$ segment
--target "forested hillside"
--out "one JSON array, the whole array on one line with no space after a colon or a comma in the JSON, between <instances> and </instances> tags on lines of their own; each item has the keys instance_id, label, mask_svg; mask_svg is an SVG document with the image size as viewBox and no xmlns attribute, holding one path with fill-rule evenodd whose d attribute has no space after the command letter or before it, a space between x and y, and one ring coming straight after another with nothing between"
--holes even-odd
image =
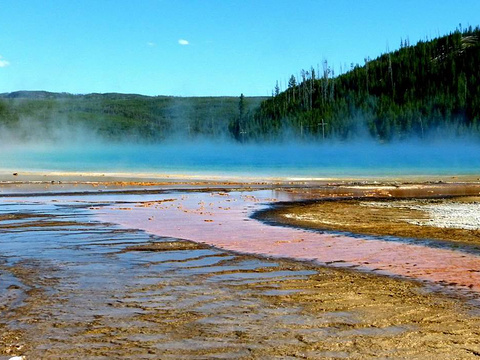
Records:
<instances>
[{"instance_id":1,"label":"forested hillside","mask_svg":"<svg viewBox=\"0 0 480 360\"><path fill-rule=\"evenodd\" d=\"M53 93L42 91L20 91L0 95L0 138L3 133L13 134L18 140L26 140L44 137L48 138L61 136L67 133L70 137L75 136L75 132L87 132L108 140L132 140L157 142L176 137L192 138L197 137L216 138L229 137L228 124L238 112L238 97L172 97L162 96L154 97L126 94L99 94L75 95L64 93ZM253 112L265 98L251 97L244 100L246 113Z\"/></svg>"},{"instance_id":2,"label":"forested hillside","mask_svg":"<svg viewBox=\"0 0 480 360\"><path fill-rule=\"evenodd\" d=\"M239 141L264 141L281 138L312 140L321 140L330 138L347 139L367 135L383 141L413 137L421 138L437 134L467 134L480 137L480 27L459 29L449 35L411 45L405 39L398 50L384 54L375 59L366 58L363 64L351 65L349 70L337 76L326 61L315 69L304 70L297 76L291 76L286 90L282 92L277 83L271 98L253 97L176 97L160 96L154 97L126 94L99 94L77 95L39 91L30 92L24 91L0 94L0 134L14 134L17 139L30 139L36 137L63 134L57 129L86 129L102 138L113 140L125 139L156 142L179 136L216 138L231 137Z\"/></svg>"},{"instance_id":3,"label":"forested hillside","mask_svg":"<svg viewBox=\"0 0 480 360\"><path fill-rule=\"evenodd\" d=\"M303 70L299 77L291 76L286 90L281 92L277 83L271 98L263 102L255 114L238 116L230 125L231 134L239 140L266 139L282 136L309 139L320 139L332 137L346 139L367 134L381 140L399 139L412 136L421 137L437 133L470 134L480 137L480 27L464 29L459 29L447 36L428 41L421 41L412 47L406 39L397 51L384 54L373 60L366 58L362 65L351 65L349 71L337 76L326 61L318 69Z\"/></svg>"}]
</instances>

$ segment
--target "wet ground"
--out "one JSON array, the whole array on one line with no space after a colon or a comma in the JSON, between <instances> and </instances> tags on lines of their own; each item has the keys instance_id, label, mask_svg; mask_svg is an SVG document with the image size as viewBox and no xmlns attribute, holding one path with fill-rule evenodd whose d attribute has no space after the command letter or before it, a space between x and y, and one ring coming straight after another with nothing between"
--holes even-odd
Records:
<instances>
[{"instance_id":1,"label":"wet ground","mask_svg":"<svg viewBox=\"0 0 480 360\"><path fill-rule=\"evenodd\" d=\"M476 301L480 301L480 244L474 242L467 246L445 241L440 242L422 238L418 241L413 233L410 237L394 236L395 232L378 236L358 236L358 227L351 231L338 231L330 220L333 215L344 221L357 213L348 207L335 213L335 204L344 203L338 198L328 198L317 202L323 206L327 215L332 207L332 216L319 217L321 224L330 222L330 228L319 227L319 232L301 228L310 226L305 222L293 223L275 215L277 204L284 204L287 214L291 211L306 211L311 208L304 201L291 206L283 202L292 195L283 191L255 190L257 191L203 192L180 193L175 196L162 194L145 197L143 202L124 196L130 203L108 206L99 211L99 219L141 229L154 234L186 239L232 251L281 258L288 258L313 262L319 265L348 268L424 281L430 284L438 285L454 292L461 292ZM366 216L359 216L359 227L372 225ZM363 197L363 201L369 204L380 198ZM387 209L383 208L376 212L382 215L385 210L389 218ZM392 218L393 224L401 223ZM294 225L287 228L283 223ZM273 214L273 220L267 214Z\"/></svg>"},{"instance_id":2,"label":"wet ground","mask_svg":"<svg viewBox=\"0 0 480 360\"><path fill-rule=\"evenodd\" d=\"M108 195L2 198L0 204L0 359L23 354L29 359L102 358L188 359L235 358L424 358L453 359L473 358L480 355L480 320L477 307L466 302L464 297L431 291L421 283L346 269L331 268L311 263L242 254L172 237L168 232L185 229L193 237L199 224L215 228L216 237L226 243L230 234L239 242L251 232L240 233L229 221L241 213L244 224L261 223L245 217L259 205L258 194L243 192L237 194L173 192L159 195ZM156 225L168 238L109 223L105 218L114 214ZM173 207L176 215L183 214L171 229L166 226ZM263 199L278 200L281 195L270 191ZM220 201L223 221L212 209ZM252 251L260 244L250 242ZM236 209L239 198L244 202Z\"/></svg>"}]
</instances>

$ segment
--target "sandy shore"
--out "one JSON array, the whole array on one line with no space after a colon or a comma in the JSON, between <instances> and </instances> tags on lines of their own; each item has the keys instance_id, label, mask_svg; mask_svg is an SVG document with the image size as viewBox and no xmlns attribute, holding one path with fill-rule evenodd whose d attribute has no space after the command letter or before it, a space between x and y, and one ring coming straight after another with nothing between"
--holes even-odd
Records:
<instances>
[{"instance_id":1,"label":"sandy shore","mask_svg":"<svg viewBox=\"0 0 480 360\"><path fill-rule=\"evenodd\" d=\"M86 180L61 177L52 181L49 177L36 190L28 189L32 181L18 178L17 188L8 180L0 185L0 356L26 355L29 358L474 358L480 354L479 307L471 301L479 290L476 272L471 272L467 282L436 283L434 278L414 277L428 271L423 265L436 265L420 253L419 260L396 258L400 267L412 272L400 276L385 276L379 267L383 261L378 247L368 265L360 258L357 265L326 257L321 266L309 247L309 236L331 242L331 248L324 247L325 255L348 256L354 261L355 251L375 242L369 240L342 238L341 235L300 230L297 226L381 236L432 238L446 246L427 246L422 251L432 251L433 258L440 253L475 271L480 268L476 247L476 229L455 228L455 218L446 228L432 226L453 218L442 207L459 204L471 215L466 225L474 224L479 186L474 178L414 182L414 179L390 179L378 184L377 180L326 180L319 183L289 180L260 182L182 180L180 182L95 177ZM389 245L407 251L417 244L409 242L382 242L382 249ZM264 221L283 223L292 227L273 226L249 217L260 210ZM99 192L90 182L99 183L112 193ZM442 210L443 218L433 218L437 203ZM285 259L293 251L304 261ZM325 250L345 246L342 253L329 253ZM69 188L61 195L61 184ZM177 239L195 240L197 243L185 242ZM463 271L453 272L453 276L463 275ZM270 209L267 203L278 205Z\"/></svg>"},{"instance_id":2,"label":"sandy shore","mask_svg":"<svg viewBox=\"0 0 480 360\"><path fill-rule=\"evenodd\" d=\"M20 171L14 170L0 170L0 187L6 187L10 184L25 185L32 183L36 183L56 185L60 184L69 185L88 183L96 183L108 186L116 184L150 185L164 186L179 183L199 183L209 185L243 184L247 185L260 184L272 184L285 186L296 185L309 188L331 184L336 185L349 185L349 187L370 185L375 187L388 185L427 184L437 183L448 184L480 184L480 175L475 174L467 175L412 175L353 177L346 176L340 177L297 177L257 176L233 176L229 174L156 173L94 172L27 171ZM65 185L66 190L70 189Z\"/></svg>"}]
</instances>

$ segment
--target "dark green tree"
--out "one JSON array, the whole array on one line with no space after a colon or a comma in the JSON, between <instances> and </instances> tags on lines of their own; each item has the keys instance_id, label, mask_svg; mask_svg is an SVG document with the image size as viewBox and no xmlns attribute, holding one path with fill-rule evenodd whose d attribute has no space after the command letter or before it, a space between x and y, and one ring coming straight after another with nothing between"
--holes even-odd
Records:
<instances>
[{"instance_id":1,"label":"dark green tree","mask_svg":"<svg viewBox=\"0 0 480 360\"><path fill-rule=\"evenodd\" d=\"M318 124L323 119L328 125L325 129L325 137L332 136L343 138L358 136L368 131L372 137L383 140L413 136L425 139L429 133L437 132L442 129L457 133L480 134L480 35L480 28L469 27L429 41L421 41L412 46L408 38L402 41L399 49L382 55L373 60L366 56L364 66L352 64L350 70L337 76L327 62L323 62L323 73L317 74L313 68L309 71L301 70L298 82L291 76L286 90L281 93L277 82L273 92L273 97L264 101L254 115L245 119L245 128L249 129L248 138L264 139L280 135L285 128L302 138L323 137L323 131L319 131Z\"/></svg>"}]
</instances>

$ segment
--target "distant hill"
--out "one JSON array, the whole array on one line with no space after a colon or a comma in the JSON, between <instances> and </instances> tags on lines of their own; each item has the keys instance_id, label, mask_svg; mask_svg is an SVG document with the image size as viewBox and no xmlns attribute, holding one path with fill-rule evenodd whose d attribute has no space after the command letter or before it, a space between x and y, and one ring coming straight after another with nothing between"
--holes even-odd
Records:
<instances>
[{"instance_id":1,"label":"distant hill","mask_svg":"<svg viewBox=\"0 0 480 360\"><path fill-rule=\"evenodd\" d=\"M255 114L236 119L229 125L233 137L246 140L274 138L282 136L307 139L339 138L347 139L368 134L374 138L382 140L400 139L414 136L419 138L438 133L467 134L480 137L480 27L459 29L449 35L411 45L407 40L402 42L400 49L382 55L373 60L366 58L363 64L351 65L349 71L337 76L327 62L323 63L321 69L302 70L300 76L291 76L286 91L280 91L278 84L272 93L272 97L263 102Z\"/></svg>"},{"instance_id":2,"label":"distant hill","mask_svg":"<svg viewBox=\"0 0 480 360\"><path fill-rule=\"evenodd\" d=\"M53 99L68 98L72 98L76 96L71 94L65 93L58 93L43 91L16 91L9 93L1 93L0 98L5 99Z\"/></svg>"},{"instance_id":3,"label":"distant hill","mask_svg":"<svg viewBox=\"0 0 480 360\"><path fill-rule=\"evenodd\" d=\"M58 128L69 129L70 136L77 131L87 131L102 138L114 140L162 141L177 136L200 137L229 137L228 124L239 113L239 97L179 97L159 96L153 97L134 94L120 94L116 93L75 95L66 93L55 93L43 91L16 91L16 92L0 94L0 132L14 134L19 140L40 137L48 137L59 133ZM266 97L249 97L244 100L246 112L252 113Z\"/></svg>"}]
</instances>

